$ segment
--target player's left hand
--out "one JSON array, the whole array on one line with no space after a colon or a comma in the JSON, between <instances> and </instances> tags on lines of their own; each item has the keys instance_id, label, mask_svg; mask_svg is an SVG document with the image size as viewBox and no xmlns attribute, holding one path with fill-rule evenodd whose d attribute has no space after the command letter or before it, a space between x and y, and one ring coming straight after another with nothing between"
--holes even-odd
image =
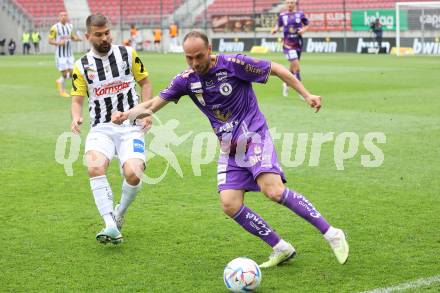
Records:
<instances>
[{"instance_id":1,"label":"player's left hand","mask_svg":"<svg viewBox=\"0 0 440 293\"><path fill-rule=\"evenodd\" d=\"M302 36L304 32L304 30L303 29L299 29L297 32L297 34L298 34Z\"/></svg>"},{"instance_id":2,"label":"player's left hand","mask_svg":"<svg viewBox=\"0 0 440 293\"><path fill-rule=\"evenodd\" d=\"M151 128L152 124L152 116L148 116L146 117L141 119L137 119L137 124L142 126L141 131L146 132Z\"/></svg>"},{"instance_id":3,"label":"player's left hand","mask_svg":"<svg viewBox=\"0 0 440 293\"><path fill-rule=\"evenodd\" d=\"M320 109L322 105L322 98L321 96L311 95L305 98L305 99L308 104L313 108L316 109L315 113L319 112Z\"/></svg>"}]
</instances>

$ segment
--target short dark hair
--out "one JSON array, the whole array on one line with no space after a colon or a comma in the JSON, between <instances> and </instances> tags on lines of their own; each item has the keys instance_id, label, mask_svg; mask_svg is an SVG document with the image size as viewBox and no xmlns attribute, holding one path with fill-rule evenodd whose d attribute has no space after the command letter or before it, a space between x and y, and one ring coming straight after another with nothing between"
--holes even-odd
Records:
<instances>
[{"instance_id":1,"label":"short dark hair","mask_svg":"<svg viewBox=\"0 0 440 293\"><path fill-rule=\"evenodd\" d=\"M209 40L206 34L202 32L198 31L191 31L184 36L183 42L184 44L186 40L190 38L198 38L202 39L206 47L210 46L209 45Z\"/></svg>"},{"instance_id":2,"label":"short dark hair","mask_svg":"<svg viewBox=\"0 0 440 293\"><path fill-rule=\"evenodd\" d=\"M86 20L86 24L87 32L89 32L91 31L91 27L94 26L101 27L107 25L109 22L107 17L100 13L95 13L97 14L92 14L88 16Z\"/></svg>"}]
</instances>

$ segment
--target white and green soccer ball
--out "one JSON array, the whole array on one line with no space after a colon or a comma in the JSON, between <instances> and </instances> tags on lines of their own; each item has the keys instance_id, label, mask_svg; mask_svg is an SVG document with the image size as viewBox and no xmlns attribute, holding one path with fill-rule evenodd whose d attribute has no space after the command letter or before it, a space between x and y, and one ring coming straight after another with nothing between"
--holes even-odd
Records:
<instances>
[{"instance_id":1,"label":"white and green soccer ball","mask_svg":"<svg viewBox=\"0 0 440 293\"><path fill-rule=\"evenodd\" d=\"M256 289L260 284L262 278L262 274L260 269L257 263L252 260L248 258L240 257L233 260L226 265L223 276L224 282L226 286L230 291L235 292L248 292Z\"/></svg>"}]
</instances>

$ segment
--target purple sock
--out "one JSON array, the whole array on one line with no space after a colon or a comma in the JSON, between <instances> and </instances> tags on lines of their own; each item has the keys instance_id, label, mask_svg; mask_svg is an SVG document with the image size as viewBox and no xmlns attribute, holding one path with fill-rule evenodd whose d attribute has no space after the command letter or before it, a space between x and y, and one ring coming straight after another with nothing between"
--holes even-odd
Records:
<instances>
[{"instance_id":1,"label":"purple sock","mask_svg":"<svg viewBox=\"0 0 440 293\"><path fill-rule=\"evenodd\" d=\"M279 203L282 204L313 225L323 234L328 230L330 226L328 222L321 215L308 200L302 195L286 188L283 192L281 200Z\"/></svg>"},{"instance_id":2,"label":"purple sock","mask_svg":"<svg viewBox=\"0 0 440 293\"><path fill-rule=\"evenodd\" d=\"M237 223L250 233L258 237L264 241L272 247L274 247L281 239L277 233L267 224L265 220L260 217L260 216L244 205L240 209L233 218Z\"/></svg>"},{"instance_id":3,"label":"purple sock","mask_svg":"<svg viewBox=\"0 0 440 293\"><path fill-rule=\"evenodd\" d=\"M301 81L301 78L299 70L298 72L294 73L294 74L299 81Z\"/></svg>"}]
</instances>

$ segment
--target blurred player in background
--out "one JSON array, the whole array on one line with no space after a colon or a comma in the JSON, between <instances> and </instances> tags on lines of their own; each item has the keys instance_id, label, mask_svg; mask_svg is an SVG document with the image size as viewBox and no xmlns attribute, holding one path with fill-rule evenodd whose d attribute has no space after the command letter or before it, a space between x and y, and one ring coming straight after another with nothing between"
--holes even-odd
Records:
<instances>
[{"instance_id":1,"label":"blurred player in background","mask_svg":"<svg viewBox=\"0 0 440 293\"><path fill-rule=\"evenodd\" d=\"M375 41L376 39L378 49L377 53L380 53L380 50L382 46L382 42L383 30L382 25L379 18L376 18L375 21L370 24L370 27L372 31L375 36Z\"/></svg>"},{"instance_id":2,"label":"blurred player in background","mask_svg":"<svg viewBox=\"0 0 440 293\"><path fill-rule=\"evenodd\" d=\"M60 96L65 97L70 97L65 88L65 80L71 78L74 61L72 46L72 41L80 41L82 40L78 37L73 29L73 25L68 22L68 17L66 12L62 11L59 15L59 22L52 26L50 31L48 40L50 44L56 46L55 55L56 66L60 73L60 77L56 81L56 86L59 92Z\"/></svg>"},{"instance_id":3,"label":"blurred player in background","mask_svg":"<svg viewBox=\"0 0 440 293\"><path fill-rule=\"evenodd\" d=\"M79 127L83 120L82 112L84 97L88 96L88 105L91 127L86 139L85 152L90 184L97 208L105 223L105 228L95 236L100 243L110 243L119 244L122 240L121 230L125 213L141 187L140 176L144 170L145 160L144 133L150 125L152 120L148 117L141 121L141 125L126 124L118 125L111 123L111 114L116 111L127 111L138 104L139 99L136 89L136 82L141 88L141 99L145 101L151 99L151 86L148 79L148 73L133 47L112 45L112 39L108 19L100 14L92 14L86 19L87 37L92 49L85 55L75 62L73 73L72 103L71 110L72 117L71 130L75 133L79 133ZM122 194L120 203L113 209L113 196L106 174L109 163L116 154L124 177L122 185Z\"/></svg>"},{"instance_id":4,"label":"blurred player in background","mask_svg":"<svg viewBox=\"0 0 440 293\"><path fill-rule=\"evenodd\" d=\"M270 75L276 76L300 93L309 105L319 111L321 104L321 97L310 94L299 81L282 65L265 60L260 60L239 54L231 55L211 55L212 48L205 34L198 32L191 32L183 39L183 48L189 68L176 76L165 90L152 100L139 105L127 112L113 114L112 122L121 123L127 119L131 120L157 111L172 101L177 103L182 96L188 95L199 109L206 115L220 141L221 152L218 163L218 185L223 211L247 231L264 241L274 249L267 262L261 264L262 268L272 267L287 261L296 255L294 247L279 236L264 219L244 204L244 195L246 191L262 191L269 199L286 207L304 219L318 229L329 243L340 263L345 263L348 257L349 249L343 230L332 227L307 198L295 191L291 190L284 185L286 181L278 159L265 117L259 109L256 97L252 87L253 82L266 83Z\"/></svg>"},{"instance_id":5,"label":"blurred player in background","mask_svg":"<svg viewBox=\"0 0 440 293\"><path fill-rule=\"evenodd\" d=\"M287 11L280 13L277 24L272 30L272 34L277 33L282 27L284 36L283 45L283 51L287 60L290 62L290 70L301 82L300 67L300 61L303 42L302 36L308 29L309 22L304 13L296 10L297 0L286 0ZM286 83L283 83L283 96L288 96L288 87Z\"/></svg>"}]
</instances>

